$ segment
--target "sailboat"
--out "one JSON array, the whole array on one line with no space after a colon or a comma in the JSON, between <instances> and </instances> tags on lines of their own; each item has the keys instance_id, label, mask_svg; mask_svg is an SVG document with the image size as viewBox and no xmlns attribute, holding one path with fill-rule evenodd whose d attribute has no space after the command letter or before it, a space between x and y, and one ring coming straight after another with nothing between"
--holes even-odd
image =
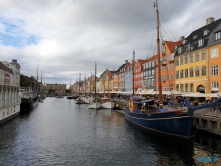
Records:
<instances>
[{"instance_id":1,"label":"sailboat","mask_svg":"<svg viewBox=\"0 0 221 166\"><path fill-rule=\"evenodd\" d=\"M89 104L90 102L90 97L87 95L86 90L86 75L85 73L84 85L84 89L85 93L84 91L84 97L82 98L84 102L84 104Z\"/></svg>"},{"instance_id":2,"label":"sailboat","mask_svg":"<svg viewBox=\"0 0 221 166\"><path fill-rule=\"evenodd\" d=\"M101 102L102 104L101 103L101 108L112 109L115 107L115 103L112 101L111 100L109 86L109 78L107 75L108 79L108 97L106 98L107 97L101 98Z\"/></svg>"},{"instance_id":3,"label":"sailboat","mask_svg":"<svg viewBox=\"0 0 221 166\"><path fill-rule=\"evenodd\" d=\"M96 60L95 63L95 89L94 98L93 102L89 104L88 108L93 109L97 109L101 108L101 104L97 101L96 88Z\"/></svg>"},{"instance_id":4,"label":"sailboat","mask_svg":"<svg viewBox=\"0 0 221 166\"><path fill-rule=\"evenodd\" d=\"M163 108L161 80L160 65L160 49L159 28L159 24L160 26L159 20L158 5L157 0L155 4L154 2L154 7L156 7L157 23L157 48L158 62L158 66L159 96L159 107L157 107L154 100L150 99L144 100L140 99L136 99L134 96L134 65L135 51L133 51L133 62L132 66L133 78L132 84L133 96L130 100L125 111L125 117L128 121L133 123L143 128L151 130L162 133L180 137L189 138L191 137L192 127L193 118L191 114L189 113L187 108L181 108L177 110L173 109L169 110L168 108Z\"/></svg>"},{"instance_id":5,"label":"sailboat","mask_svg":"<svg viewBox=\"0 0 221 166\"><path fill-rule=\"evenodd\" d=\"M80 81L81 77L79 74L79 85L78 83L79 89L79 96L76 100L76 104L84 104L84 102L81 95L80 94L80 83L81 79Z\"/></svg>"},{"instance_id":6,"label":"sailboat","mask_svg":"<svg viewBox=\"0 0 221 166\"><path fill-rule=\"evenodd\" d=\"M70 80L70 93L68 97L67 95L67 99L73 99L72 93L71 82L71 77Z\"/></svg>"}]
</instances>

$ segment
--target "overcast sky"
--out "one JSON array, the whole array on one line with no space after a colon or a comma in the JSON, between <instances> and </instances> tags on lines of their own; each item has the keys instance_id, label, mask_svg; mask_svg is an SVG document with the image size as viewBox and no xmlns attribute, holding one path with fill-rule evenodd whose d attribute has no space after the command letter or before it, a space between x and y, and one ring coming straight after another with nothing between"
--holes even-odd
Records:
<instances>
[{"instance_id":1,"label":"overcast sky","mask_svg":"<svg viewBox=\"0 0 221 166\"><path fill-rule=\"evenodd\" d=\"M6 61L10 62L16 58L21 67L21 73L27 76L37 76L37 67L40 79L43 72L43 80L47 83L52 83L65 84L69 87L71 77L72 83L76 82L81 72L81 78L90 76L94 71L94 64L97 60L97 77L106 69L116 70L127 60L131 61L134 49L136 54L136 59L146 59L154 54L155 42L156 18L155 9L153 6L153 0L0 0L0 61ZM205 25L207 18L212 17L216 20L221 18L221 0L158 0L158 4L160 13L160 19L162 27L162 36L164 40L177 41L183 36L187 37L191 32Z\"/></svg>"}]
</instances>

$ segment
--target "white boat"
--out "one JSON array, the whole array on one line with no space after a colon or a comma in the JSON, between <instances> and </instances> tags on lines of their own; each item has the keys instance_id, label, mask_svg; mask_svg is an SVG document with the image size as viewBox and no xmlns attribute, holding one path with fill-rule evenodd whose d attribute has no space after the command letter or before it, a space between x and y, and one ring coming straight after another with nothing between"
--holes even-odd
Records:
<instances>
[{"instance_id":1,"label":"white boat","mask_svg":"<svg viewBox=\"0 0 221 166\"><path fill-rule=\"evenodd\" d=\"M84 97L83 96L83 100L84 104L89 104L90 102L90 97L88 96Z\"/></svg>"},{"instance_id":2,"label":"white boat","mask_svg":"<svg viewBox=\"0 0 221 166\"><path fill-rule=\"evenodd\" d=\"M93 109L100 109L101 108L101 104L99 103L94 103L96 102L92 103L88 106L88 108Z\"/></svg>"},{"instance_id":3,"label":"white boat","mask_svg":"<svg viewBox=\"0 0 221 166\"><path fill-rule=\"evenodd\" d=\"M76 104L84 104L84 102L82 98L80 97L76 99Z\"/></svg>"},{"instance_id":4,"label":"white boat","mask_svg":"<svg viewBox=\"0 0 221 166\"><path fill-rule=\"evenodd\" d=\"M111 101L107 98L101 98L101 101L102 105L101 103L101 108L112 109L115 107L115 103L112 101Z\"/></svg>"},{"instance_id":5,"label":"white boat","mask_svg":"<svg viewBox=\"0 0 221 166\"><path fill-rule=\"evenodd\" d=\"M17 62L17 60L12 60L11 64L5 61L4 62L0 62L0 100L0 124L2 124L19 115L20 111L20 106L21 100L19 96L20 75L20 66Z\"/></svg>"},{"instance_id":6,"label":"white boat","mask_svg":"<svg viewBox=\"0 0 221 166\"><path fill-rule=\"evenodd\" d=\"M94 100L88 107L88 108L93 109L97 109L101 108L101 104L97 101L96 90L96 60L95 62L95 89Z\"/></svg>"}]
</instances>

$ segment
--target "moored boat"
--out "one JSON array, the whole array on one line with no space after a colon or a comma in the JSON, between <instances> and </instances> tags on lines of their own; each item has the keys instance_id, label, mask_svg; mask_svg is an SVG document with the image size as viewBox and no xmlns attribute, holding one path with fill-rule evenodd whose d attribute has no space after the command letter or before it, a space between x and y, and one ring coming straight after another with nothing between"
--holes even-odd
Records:
<instances>
[{"instance_id":1,"label":"moored boat","mask_svg":"<svg viewBox=\"0 0 221 166\"><path fill-rule=\"evenodd\" d=\"M109 101L111 100L107 98L101 98L101 104L102 102L101 107L101 108L112 109L115 107L115 103L113 101Z\"/></svg>"},{"instance_id":2,"label":"moored boat","mask_svg":"<svg viewBox=\"0 0 221 166\"><path fill-rule=\"evenodd\" d=\"M95 82L94 80L95 84L95 85L94 89L95 87L94 92L94 101L93 99L92 103L89 104L88 108L93 109L100 109L101 107L100 101L99 103L97 99L96 86L96 60L95 62Z\"/></svg>"},{"instance_id":3,"label":"moored boat","mask_svg":"<svg viewBox=\"0 0 221 166\"><path fill-rule=\"evenodd\" d=\"M20 88L20 92L18 93L20 93L21 101L20 110L20 114L22 114L26 113L30 111L38 105L38 97L37 90L33 90L33 89L29 87L24 87L26 88Z\"/></svg>"},{"instance_id":4,"label":"moored boat","mask_svg":"<svg viewBox=\"0 0 221 166\"><path fill-rule=\"evenodd\" d=\"M163 107L163 103L161 79L161 70L160 49L159 28L159 24L160 26L159 20L158 5L157 0L155 4L154 2L154 7L156 7L157 25L156 30L157 28L157 55L158 63L157 61L158 67L157 65L158 71L158 78L159 84L158 88L159 92L159 101L155 101L150 99L146 100L140 99L134 99L134 65L135 51L133 51L132 72L133 77L132 86L133 93L132 97L129 102L127 108L125 108L125 119L143 128L148 129L166 134L187 138L191 138L192 129L192 125L193 117L189 112L187 108L170 109Z\"/></svg>"}]
</instances>

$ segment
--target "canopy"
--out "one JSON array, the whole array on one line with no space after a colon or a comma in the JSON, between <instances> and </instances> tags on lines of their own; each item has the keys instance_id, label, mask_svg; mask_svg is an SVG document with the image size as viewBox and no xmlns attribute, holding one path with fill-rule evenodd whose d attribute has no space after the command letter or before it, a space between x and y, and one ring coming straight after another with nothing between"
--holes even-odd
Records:
<instances>
[{"instance_id":1,"label":"canopy","mask_svg":"<svg viewBox=\"0 0 221 166\"><path fill-rule=\"evenodd\" d=\"M143 101L135 102L133 103L135 104L139 104L148 103L153 101L155 100L141 100Z\"/></svg>"}]
</instances>

